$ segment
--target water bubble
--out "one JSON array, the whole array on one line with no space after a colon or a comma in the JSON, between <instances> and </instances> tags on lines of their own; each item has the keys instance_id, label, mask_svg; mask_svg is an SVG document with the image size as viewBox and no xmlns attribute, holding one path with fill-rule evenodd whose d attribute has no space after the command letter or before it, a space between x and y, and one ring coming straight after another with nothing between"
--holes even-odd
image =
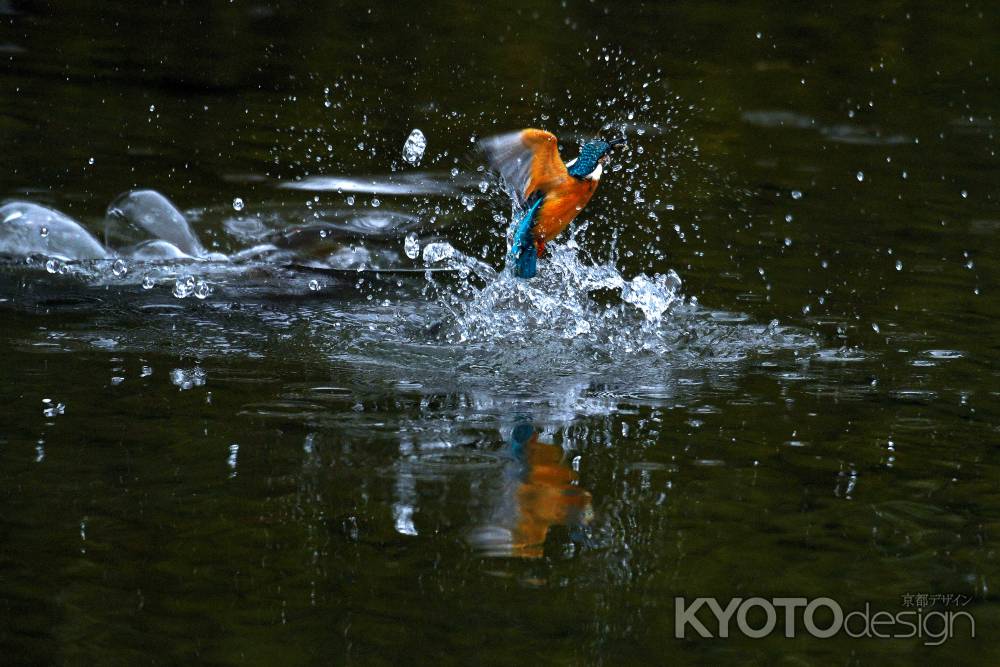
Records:
<instances>
[{"instance_id":1,"label":"water bubble","mask_svg":"<svg viewBox=\"0 0 1000 667\"><path fill-rule=\"evenodd\" d=\"M858 182L863 182L865 177L863 172L862 171L858 171L856 175L856 178Z\"/></svg>"},{"instance_id":2,"label":"water bubble","mask_svg":"<svg viewBox=\"0 0 1000 667\"><path fill-rule=\"evenodd\" d=\"M46 261L45 266L47 272L53 274L60 272L61 265L60 261L54 258Z\"/></svg>"},{"instance_id":3,"label":"water bubble","mask_svg":"<svg viewBox=\"0 0 1000 667\"><path fill-rule=\"evenodd\" d=\"M39 228L39 235L44 238L48 236L49 235L49 231L47 227L43 226Z\"/></svg>"},{"instance_id":4,"label":"water bubble","mask_svg":"<svg viewBox=\"0 0 1000 667\"><path fill-rule=\"evenodd\" d=\"M407 257L411 259L416 259L419 257L421 248L417 235L415 233L411 232L406 235L404 242L404 251Z\"/></svg>"},{"instance_id":5,"label":"water bubble","mask_svg":"<svg viewBox=\"0 0 1000 667\"><path fill-rule=\"evenodd\" d=\"M403 151L403 157L406 162L412 165L417 165L421 160L425 152L427 144L426 138L422 131L415 128L411 132L404 144Z\"/></svg>"},{"instance_id":6,"label":"water bubble","mask_svg":"<svg viewBox=\"0 0 1000 667\"><path fill-rule=\"evenodd\" d=\"M121 259L116 259L113 263L111 268L112 272L115 277L120 278L126 275L128 270L128 267L125 261Z\"/></svg>"},{"instance_id":7,"label":"water bubble","mask_svg":"<svg viewBox=\"0 0 1000 667\"><path fill-rule=\"evenodd\" d=\"M143 278L142 285L143 289L147 290L152 289L155 285L155 281L152 277L147 275Z\"/></svg>"},{"instance_id":8,"label":"water bubble","mask_svg":"<svg viewBox=\"0 0 1000 667\"><path fill-rule=\"evenodd\" d=\"M238 212L243 210L245 206L244 200L239 197L233 198L232 205L233 209Z\"/></svg>"},{"instance_id":9,"label":"water bubble","mask_svg":"<svg viewBox=\"0 0 1000 667\"><path fill-rule=\"evenodd\" d=\"M314 291L318 291L321 287L319 281L313 279L308 282L308 286L309 290Z\"/></svg>"}]
</instances>

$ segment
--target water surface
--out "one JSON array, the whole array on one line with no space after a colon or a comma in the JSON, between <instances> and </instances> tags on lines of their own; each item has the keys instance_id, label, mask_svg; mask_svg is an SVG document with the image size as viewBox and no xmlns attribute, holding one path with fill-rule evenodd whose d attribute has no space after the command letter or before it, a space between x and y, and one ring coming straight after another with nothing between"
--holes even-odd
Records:
<instances>
[{"instance_id":1,"label":"water surface","mask_svg":"<svg viewBox=\"0 0 1000 667\"><path fill-rule=\"evenodd\" d=\"M13 664L368 664L536 661L545 664L727 663L862 664L996 661L1000 454L996 238L999 228L996 114L1000 14L991 3L792 7L777 3L507 4L502 8L222 3L177 7L0 1L0 192L2 220L32 234L0 236L0 369L0 650ZM530 125L559 134L567 160L580 141L609 121L625 128L631 145L532 284L501 274L511 204L474 150L475 138ZM978 633L931 650L916 639L673 639L675 597L803 596L899 611L905 594L967 595ZM427 149L414 165L403 148L414 127L426 135Z\"/></svg>"}]
</instances>

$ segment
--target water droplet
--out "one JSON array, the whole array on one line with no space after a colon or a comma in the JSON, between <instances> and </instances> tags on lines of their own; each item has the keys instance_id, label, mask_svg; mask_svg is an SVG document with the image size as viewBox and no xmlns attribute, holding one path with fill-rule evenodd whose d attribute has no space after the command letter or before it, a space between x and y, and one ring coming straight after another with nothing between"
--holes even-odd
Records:
<instances>
[{"instance_id":1,"label":"water droplet","mask_svg":"<svg viewBox=\"0 0 1000 667\"><path fill-rule=\"evenodd\" d=\"M47 272L53 274L58 273L61 267L59 260L53 258L46 261L45 267Z\"/></svg>"},{"instance_id":2,"label":"water droplet","mask_svg":"<svg viewBox=\"0 0 1000 667\"><path fill-rule=\"evenodd\" d=\"M964 199L968 198L968 193L966 190L962 190L961 193L961 197Z\"/></svg>"},{"instance_id":3,"label":"water droplet","mask_svg":"<svg viewBox=\"0 0 1000 667\"><path fill-rule=\"evenodd\" d=\"M878 325L878 324L873 322L871 326L872 326L873 331L877 333L880 333L880 329Z\"/></svg>"},{"instance_id":4,"label":"water droplet","mask_svg":"<svg viewBox=\"0 0 1000 667\"><path fill-rule=\"evenodd\" d=\"M404 242L404 250L407 257L411 259L416 259L419 257L421 248L417 235L415 233L411 232L406 235Z\"/></svg>"},{"instance_id":5,"label":"water droplet","mask_svg":"<svg viewBox=\"0 0 1000 667\"><path fill-rule=\"evenodd\" d=\"M895 267L897 271L901 271L903 267L903 263L901 260L897 260L895 264Z\"/></svg>"},{"instance_id":6,"label":"water droplet","mask_svg":"<svg viewBox=\"0 0 1000 667\"><path fill-rule=\"evenodd\" d=\"M412 165L417 165L421 160L425 152L427 144L426 138L421 130L414 128L404 143L403 152L403 157L406 162Z\"/></svg>"},{"instance_id":7,"label":"water droplet","mask_svg":"<svg viewBox=\"0 0 1000 667\"><path fill-rule=\"evenodd\" d=\"M482 180L479 184L479 188L482 193L486 193L489 187L489 183L485 180Z\"/></svg>"},{"instance_id":8,"label":"water droplet","mask_svg":"<svg viewBox=\"0 0 1000 667\"><path fill-rule=\"evenodd\" d=\"M47 227L43 226L39 228L39 235L44 238L48 236L49 235L49 231Z\"/></svg>"},{"instance_id":9,"label":"water droplet","mask_svg":"<svg viewBox=\"0 0 1000 667\"><path fill-rule=\"evenodd\" d=\"M349 195L346 199L346 203L350 206L353 206L355 203L355 198L353 195Z\"/></svg>"},{"instance_id":10,"label":"water droplet","mask_svg":"<svg viewBox=\"0 0 1000 667\"><path fill-rule=\"evenodd\" d=\"M172 292L175 297L182 299L191 295L195 288L195 280L192 276L189 275L183 276L177 278Z\"/></svg>"},{"instance_id":11,"label":"water droplet","mask_svg":"<svg viewBox=\"0 0 1000 667\"><path fill-rule=\"evenodd\" d=\"M128 270L128 267L125 261L121 259L116 259L113 263L111 268L112 272L115 277L120 278L126 275Z\"/></svg>"},{"instance_id":12,"label":"water droplet","mask_svg":"<svg viewBox=\"0 0 1000 667\"><path fill-rule=\"evenodd\" d=\"M308 288L312 291L318 291L320 288L320 284L317 280L313 279L308 282Z\"/></svg>"},{"instance_id":13,"label":"water droplet","mask_svg":"<svg viewBox=\"0 0 1000 667\"><path fill-rule=\"evenodd\" d=\"M94 165L95 163L95 159L94 157L90 157L88 160L88 164L90 165Z\"/></svg>"},{"instance_id":14,"label":"water droplet","mask_svg":"<svg viewBox=\"0 0 1000 667\"><path fill-rule=\"evenodd\" d=\"M155 112L156 107L154 106L156 105L151 104L149 107L149 112Z\"/></svg>"},{"instance_id":15,"label":"water droplet","mask_svg":"<svg viewBox=\"0 0 1000 667\"><path fill-rule=\"evenodd\" d=\"M244 200L239 197L233 198L232 206L235 211L242 211L245 206Z\"/></svg>"},{"instance_id":16,"label":"water droplet","mask_svg":"<svg viewBox=\"0 0 1000 667\"><path fill-rule=\"evenodd\" d=\"M785 247L793 245L792 244L792 239L788 237L785 237L784 242Z\"/></svg>"},{"instance_id":17,"label":"water droplet","mask_svg":"<svg viewBox=\"0 0 1000 667\"><path fill-rule=\"evenodd\" d=\"M155 285L155 281L152 277L147 275L143 278L142 285L143 289L147 290L152 289Z\"/></svg>"},{"instance_id":18,"label":"water droplet","mask_svg":"<svg viewBox=\"0 0 1000 667\"><path fill-rule=\"evenodd\" d=\"M797 190L793 190L792 192L791 190L791 195L792 199L797 200L801 199L803 197L803 193L801 191Z\"/></svg>"},{"instance_id":19,"label":"water droplet","mask_svg":"<svg viewBox=\"0 0 1000 667\"><path fill-rule=\"evenodd\" d=\"M197 280L193 293L198 300L203 300L212 294L213 290L210 284L203 280Z\"/></svg>"},{"instance_id":20,"label":"water droplet","mask_svg":"<svg viewBox=\"0 0 1000 667\"><path fill-rule=\"evenodd\" d=\"M375 208L377 208L381 205L381 201L377 198L373 198L371 201L371 206Z\"/></svg>"},{"instance_id":21,"label":"water droplet","mask_svg":"<svg viewBox=\"0 0 1000 667\"><path fill-rule=\"evenodd\" d=\"M863 182L865 177L863 172L862 171L858 171L856 175L856 178L858 182Z\"/></svg>"}]
</instances>

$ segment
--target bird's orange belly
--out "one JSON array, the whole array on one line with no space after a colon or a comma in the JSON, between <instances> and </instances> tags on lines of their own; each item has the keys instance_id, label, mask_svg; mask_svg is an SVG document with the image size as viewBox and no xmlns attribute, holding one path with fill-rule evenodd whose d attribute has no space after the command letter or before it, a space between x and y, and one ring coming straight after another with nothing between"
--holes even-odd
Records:
<instances>
[{"instance_id":1,"label":"bird's orange belly","mask_svg":"<svg viewBox=\"0 0 1000 667\"><path fill-rule=\"evenodd\" d=\"M588 203L596 188L598 182L589 180L579 181L573 179L570 183L546 195L538 216L534 231L536 242L547 243L560 234Z\"/></svg>"}]
</instances>

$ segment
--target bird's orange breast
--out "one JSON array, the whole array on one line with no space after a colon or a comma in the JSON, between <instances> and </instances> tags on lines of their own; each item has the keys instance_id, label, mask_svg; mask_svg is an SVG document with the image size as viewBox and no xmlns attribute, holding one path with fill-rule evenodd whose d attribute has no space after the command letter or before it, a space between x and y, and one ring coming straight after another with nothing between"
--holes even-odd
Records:
<instances>
[{"instance_id":1,"label":"bird's orange breast","mask_svg":"<svg viewBox=\"0 0 1000 667\"><path fill-rule=\"evenodd\" d=\"M591 198L598 184L597 180L582 180L571 177L567 177L565 181L547 192L543 203L538 214L538 218L533 231L537 242L544 244L550 241L563 231L587 204Z\"/></svg>"}]
</instances>

